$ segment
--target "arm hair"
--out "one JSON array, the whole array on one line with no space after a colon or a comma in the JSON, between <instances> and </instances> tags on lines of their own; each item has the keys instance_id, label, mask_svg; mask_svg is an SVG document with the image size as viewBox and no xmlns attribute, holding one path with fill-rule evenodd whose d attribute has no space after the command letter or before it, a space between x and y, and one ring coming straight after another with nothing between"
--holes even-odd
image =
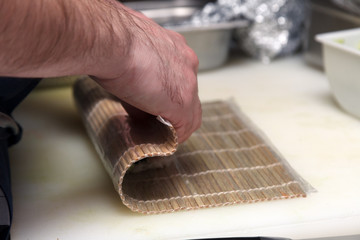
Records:
<instances>
[{"instance_id":1,"label":"arm hair","mask_svg":"<svg viewBox=\"0 0 360 240\"><path fill-rule=\"evenodd\" d=\"M127 54L127 50L131 44L131 34L128 29L128 25L132 23L127 16L127 12L112 1L102 0L37 0L33 1L13 0L1 0L0 5L0 75L5 76L43 77L76 74L84 74L95 64L97 59L111 54L113 50L112 46L117 45L125 58Z\"/></svg>"}]
</instances>

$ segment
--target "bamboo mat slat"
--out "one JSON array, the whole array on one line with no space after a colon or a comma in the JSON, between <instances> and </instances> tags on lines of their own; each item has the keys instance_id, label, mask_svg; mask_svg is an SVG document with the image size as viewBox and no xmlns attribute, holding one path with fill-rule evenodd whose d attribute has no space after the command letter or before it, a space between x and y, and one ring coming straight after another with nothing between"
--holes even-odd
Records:
<instances>
[{"instance_id":1,"label":"bamboo mat slat","mask_svg":"<svg viewBox=\"0 0 360 240\"><path fill-rule=\"evenodd\" d=\"M150 117L143 121L136 121L129 116L120 101L106 92L93 81L87 78L82 78L75 83L74 90L75 99L88 133L124 204L133 211L150 214L229 205L240 203L248 203L302 197L306 197L307 186L303 181L269 143L247 119L227 102L217 102L203 103L203 118L202 127L198 130L184 143L178 146L176 133L172 127L162 123L154 117Z\"/></svg>"}]
</instances>

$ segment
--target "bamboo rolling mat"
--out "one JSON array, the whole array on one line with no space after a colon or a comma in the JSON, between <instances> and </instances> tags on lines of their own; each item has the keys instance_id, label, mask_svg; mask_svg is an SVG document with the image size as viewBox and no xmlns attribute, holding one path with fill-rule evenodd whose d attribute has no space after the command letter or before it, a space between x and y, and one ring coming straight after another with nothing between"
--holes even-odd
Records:
<instances>
[{"instance_id":1,"label":"bamboo rolling mat","mask_svg":"<svg viewBox=\"0 0 360 240\"><path fill-rule=\"evenodd\" d=\"M273 148L258 132L245 117L226 102L203 103L203 120L201 128L197 131L184 143L178 146L176 134L172 127L163 123L152 116L143 121L134 120L129 116L121 103L114 97L107 93L93 81L85 77L76 82L74 88L74 95L88 132L114 185L124 204L133 211L150 214L228 205L239 203L245 203L302 197L306 197L307 186L305 182L296 174Z\"/></svg>"}]
</instances>

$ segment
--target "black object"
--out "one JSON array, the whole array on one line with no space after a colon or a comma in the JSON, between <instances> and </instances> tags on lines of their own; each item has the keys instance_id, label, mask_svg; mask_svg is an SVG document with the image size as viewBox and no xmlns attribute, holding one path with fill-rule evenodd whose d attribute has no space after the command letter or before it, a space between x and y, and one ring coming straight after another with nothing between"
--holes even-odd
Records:
<instances>
[{"instance_id":1,"label":"black object","mask_svg":"<svg viewBox=\"0 0 360 240\"><path fill-rule=\"evenodd\" d=\"M20 125L16 123L18 128L15 132L13 128L7 126L4 122L0 121L0 188L1 192L0 207L1 211L0 212L0 240L6 240L10 239L10 230L12 219L13 208L12 201L11 186L10 171L8 151L8 147L16 143L20 140L22 132ZM11 114L14 109L38 83L40 79L8 78L0 78L0 114L4 115L11 120Z\"/></svg>"}]
</instances>

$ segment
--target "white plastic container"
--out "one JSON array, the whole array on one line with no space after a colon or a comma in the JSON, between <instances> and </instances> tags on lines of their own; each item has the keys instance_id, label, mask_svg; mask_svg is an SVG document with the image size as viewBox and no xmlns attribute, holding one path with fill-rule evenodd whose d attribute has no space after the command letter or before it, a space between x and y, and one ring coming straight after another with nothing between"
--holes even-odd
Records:
<instances>
[{"instance_id":1,"label":"white plastic container","mask_svg":"<svg viewBox=\"0 0 360 240\"><path fill-rule=\"evenodd\" d=\"M327 33L316 35L316 40L322 43L323 47L323 55L325 71L335 97L339 104L348 112L360 118L360 28Z\"/></svg>"}]
</instances>

